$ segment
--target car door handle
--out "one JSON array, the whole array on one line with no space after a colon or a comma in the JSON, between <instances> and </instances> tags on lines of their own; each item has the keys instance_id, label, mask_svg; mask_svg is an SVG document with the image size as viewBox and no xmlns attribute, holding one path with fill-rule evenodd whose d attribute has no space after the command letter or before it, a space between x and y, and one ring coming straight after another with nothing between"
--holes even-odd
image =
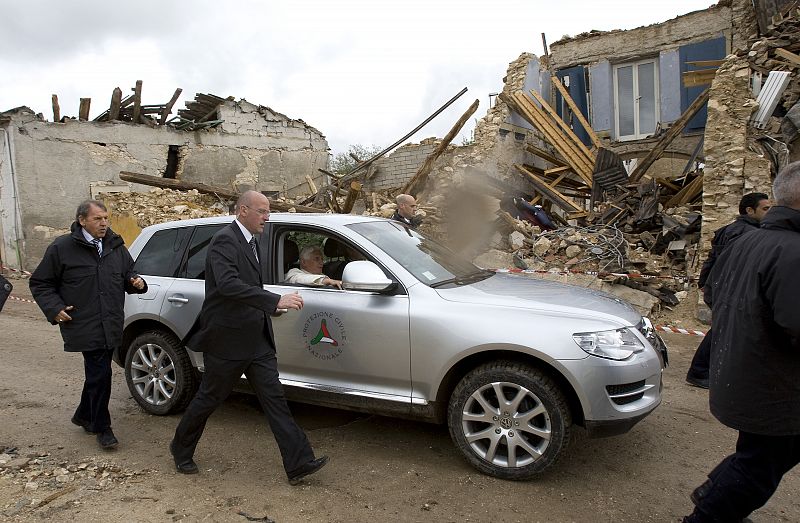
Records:
<instances>
[{"instance_id":1,"label":"car door handle","mask_svg":"<svg viewBox=\"0 0 800 523\"><path fill-rule=\"evenodd\" d=\"M189 302L189 300L190 299L181 297L175 296L171 296L167 298L168 301L174 303L178 303L185 304Z\"/></svg>"}]
</instances>

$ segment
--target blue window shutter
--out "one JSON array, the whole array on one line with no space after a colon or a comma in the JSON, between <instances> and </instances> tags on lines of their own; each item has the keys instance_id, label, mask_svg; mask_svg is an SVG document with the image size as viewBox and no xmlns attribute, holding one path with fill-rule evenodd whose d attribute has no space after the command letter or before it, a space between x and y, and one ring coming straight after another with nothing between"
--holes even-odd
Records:
<instances>
[{"instance_id":1,"label":"blue window shutter","mask_svg":"<svg viewBox=\"0 0 800 523\"><path fill-rule=\"evenodd\" d=\"M680 71L682 76L684 72L708 68L698 67L686 64L687 61L720 60L726 57L727 48L725 36L697 43L680 46L679 51ZM685 88L681 80L681 114L685 111L691 104L708 86L701 86ZM704 106L688 123L684 131L688 132L700 130L705 127L707 116L707 110Z\"/></svg>"},{"instance_id":2,"label":"blue window shutter","mask_svg":"<svg viewBox=\"0 0 800 523\"><path fill-rule=\"evenodd\" d=\"M556 75L565 87L587 121L592 122L589 118L588 111L586 77L585 67L581 66L573 67L556 71ZM587 145L591 145L590 139L587 132L576 118L573 118L571 123L573 131L582 142ZM563 119L565 115L562 112L563 99L560 93L556 90L556 99L555 108L559 116ZM564 77L569 77L569 85L565 86Z\"/></svg>"}]
</instances>

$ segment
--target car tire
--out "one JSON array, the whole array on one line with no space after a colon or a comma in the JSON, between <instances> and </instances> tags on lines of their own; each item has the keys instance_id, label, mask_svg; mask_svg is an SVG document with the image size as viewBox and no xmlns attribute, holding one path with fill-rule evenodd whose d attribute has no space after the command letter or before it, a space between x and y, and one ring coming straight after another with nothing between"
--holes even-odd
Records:
<instances>
[{"instance_id":1,"label":"car tire","mask_svg":"<svg viewBox=\"0 0 800 523\"><path fill-rule=\"evenodd\" d=\"M453 440L468 462L482 473L503 479L514 480L526 480L540 474L555 463L569 443L571 416L566 399L556 383L545 373L534 367L510 361L496 361L479 366L465 375L455 388L448 405L448 426Z\"/></svg>"},{"instance_id":2,"label":"car tire","mask_svg":"<svg viewBox=\"0 0 800 523\"><path fill-rule=\"evenodd\" d=\"M125 375L129 390L135 401L147 412L156 415L165 415L185 409L197 388L199 380L185 348L181 346L179 339L173 334L155 330L142 333L136 337L130 345L125 358Z\"/></svg>"}]
</instances>

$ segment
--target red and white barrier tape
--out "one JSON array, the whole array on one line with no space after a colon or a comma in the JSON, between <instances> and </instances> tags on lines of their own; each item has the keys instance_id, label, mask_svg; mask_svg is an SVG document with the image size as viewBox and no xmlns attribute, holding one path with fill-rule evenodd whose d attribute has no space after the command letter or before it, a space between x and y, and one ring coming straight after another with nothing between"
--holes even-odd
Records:
<instances>
[{"instance_id":1,"label":"red and white barrier tape","mask_svg":"<svg viewBox=\"0 0 800 523\"><path fill-rule=\"evenodd\" d=\"M20 270L5 266L1 264L0 265L0 269L12 271L13 272L17 272L27 276L31 276L33 274L27 271L21 270Z\"/></svg>"},{"instance_id":2,"label":"red and white barrier tape","mask_svg":"<svg viewBox=\"0 0 800 523\"><path fill-rule=\"evenodd\" d=\"M696 330L686 329L676 327L669 325L656 325L653 327L657 330L667 332L685 334L703 337L706 335L706 332Z\"/></svg>"},{"instance_id":3,"label":"red and white barrier tape","mask_svg":"<svg viewBox=\"0 0 800 523\"><path fill-rule=\"evenodd\" d=\"M591 271L565 270L539 270L512 268L503 268L501 269L489 269L495 272L508 273L519 273L532 274L530 273L563 275L572 274L582 274L601 277L609 276L633 279L668 279L680 281L696 281L697 278L693 278L682 276L664 276L648 275L640 273L619 273Z\"/></svg>"}]
</instances>

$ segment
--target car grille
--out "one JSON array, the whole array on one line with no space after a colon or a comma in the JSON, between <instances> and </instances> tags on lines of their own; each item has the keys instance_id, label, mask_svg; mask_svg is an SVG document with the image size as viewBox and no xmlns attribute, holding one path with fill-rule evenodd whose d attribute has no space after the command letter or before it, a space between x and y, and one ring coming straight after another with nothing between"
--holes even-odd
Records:
<instances>
[{"instance_id":1,"label":"car grille","mask_svg":"<svg viewBox=\"0 0 800 523\"><path fill-rule=\"evenodd\" d=\"M636 382L625 384L612 385L606 386L607 393L608 393L611 400L618 405L625 405L640 400L644 395L647 388L644 379Z\"/></svg>"}]
</instances>

